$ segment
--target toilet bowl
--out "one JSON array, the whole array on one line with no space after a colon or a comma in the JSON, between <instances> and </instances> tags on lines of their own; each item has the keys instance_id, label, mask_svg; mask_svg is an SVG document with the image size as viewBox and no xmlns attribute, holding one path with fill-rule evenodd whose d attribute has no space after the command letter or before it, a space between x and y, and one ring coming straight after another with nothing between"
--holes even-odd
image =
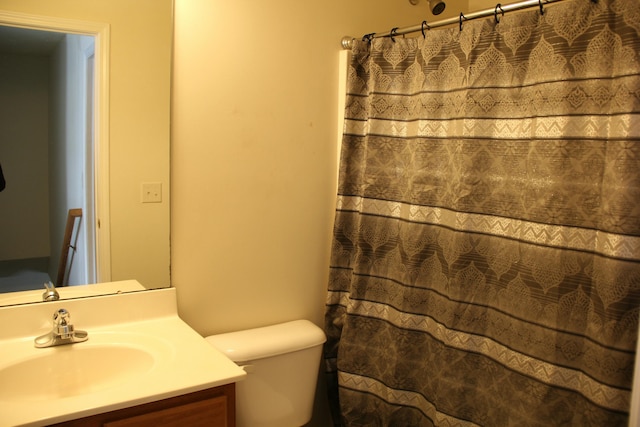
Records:
<instances>
[{"instance_id":1,"label":"toilet bowl","mask_svg":"<svg viewBox=\"0 0 640 427\"><path fill-rule=\"evenodd\" d=\"M208 342L248 372L246 379L236 384L236 427L299 427L305 424L311 419L322 350L322 345L326 340L324 332L314 324L306 320L298 320L275 325L206 337Z\"/></svg>"}]
</instances>

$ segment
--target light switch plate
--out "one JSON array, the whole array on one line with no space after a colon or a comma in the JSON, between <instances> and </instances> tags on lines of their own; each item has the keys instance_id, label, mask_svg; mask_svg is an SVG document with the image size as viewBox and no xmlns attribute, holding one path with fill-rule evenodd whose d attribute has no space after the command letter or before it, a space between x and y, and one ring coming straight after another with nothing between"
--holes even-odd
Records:
<instances>
[{"instance_id":1,"label":"light switch plate","mask_svg":"<svg viewBox=\"0 0 640 427\"><path fill-rule=\"evenodd\" d=\"M142 183L142 195L141 199L142 203L158 203L162 202L162 183Z\"/></svg>"}]
</instances>

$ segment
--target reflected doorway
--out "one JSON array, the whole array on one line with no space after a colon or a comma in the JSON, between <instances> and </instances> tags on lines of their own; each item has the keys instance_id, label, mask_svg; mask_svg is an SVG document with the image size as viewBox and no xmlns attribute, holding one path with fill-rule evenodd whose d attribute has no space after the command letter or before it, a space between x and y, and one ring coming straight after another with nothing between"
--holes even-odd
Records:
<instances>
[{"instance_id":1,"label":"reflected doorway","mask_svg":"<svg viewBox=\"0 0 640 427\"><path fill-rule=\"evenodd\" d=\"M45 281L52 280L57 286L95 283L97 274L96 260L94 142L94 65L95 45L93 36L0 26L0 158L7 185L0 198L0 292L42 288ZM57 284L68 212L72 209L81 209L83 214L72 233L63 282Z\"/></svg>"}]
</instances>

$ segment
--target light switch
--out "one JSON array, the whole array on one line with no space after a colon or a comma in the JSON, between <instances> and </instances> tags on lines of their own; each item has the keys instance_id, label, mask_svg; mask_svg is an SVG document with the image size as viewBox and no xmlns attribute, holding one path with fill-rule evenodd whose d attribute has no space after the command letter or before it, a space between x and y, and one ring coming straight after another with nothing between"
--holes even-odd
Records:
<instances>
[{"instance_id":1,"label":"light switch","mask_svg":"<svg viewBox=\"0 0 640 427\"><path fill-rule=\"evenodd\" d=\"M158 203L162 202L162 183L142 183L142 203Z\"/></svg>"}]
</instances>

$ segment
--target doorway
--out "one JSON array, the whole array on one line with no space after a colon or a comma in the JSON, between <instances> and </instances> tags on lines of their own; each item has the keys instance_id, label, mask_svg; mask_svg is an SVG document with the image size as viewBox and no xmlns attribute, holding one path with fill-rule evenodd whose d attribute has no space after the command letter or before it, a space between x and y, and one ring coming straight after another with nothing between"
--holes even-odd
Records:
<instances>
[{"instance_id":1,"label":"doorway","mask_svg":"<svg viewBox=\"0 0 640 427\"><path fill-rule=\"evenodd\" d=\"M93 283L97 281L95 215L94 126L94 72L95 44L93 36L2 26L0 30L0 53L3 57L1 103L4 110L0 117L4 121L0 127L0 157L8 187L0 194L0 209L4 217L0 225L0 292L42 288L45 281L57 282L59 263L62 253L67 215L70 209L82 209L83 216L74 229L62 283L54 283L58 286Z\"/></svg>"}]
</instances>

